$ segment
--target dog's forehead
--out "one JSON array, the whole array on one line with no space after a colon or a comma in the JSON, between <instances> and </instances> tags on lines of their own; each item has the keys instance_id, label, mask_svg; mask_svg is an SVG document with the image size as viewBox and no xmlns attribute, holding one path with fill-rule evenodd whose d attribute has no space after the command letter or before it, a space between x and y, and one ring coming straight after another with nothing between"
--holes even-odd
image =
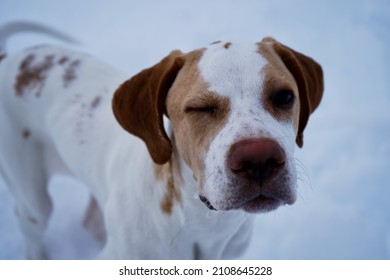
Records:
<instances>
[{"instance_id":1,"label":"dog's forehead","mask_svg":"<svg viewBox=\"0 0 390 280\"><path fill-rule=\"evenodd\" d=\"M205 49L200 59L198 66L201 74L204 80L207 84L209 90L226 97L242 97L243 94L256 93L260 94L263 80L261 73L268 61L260 54L258 43L232 43L220 42L211 45Z\"/></svg>"}]
</instances>

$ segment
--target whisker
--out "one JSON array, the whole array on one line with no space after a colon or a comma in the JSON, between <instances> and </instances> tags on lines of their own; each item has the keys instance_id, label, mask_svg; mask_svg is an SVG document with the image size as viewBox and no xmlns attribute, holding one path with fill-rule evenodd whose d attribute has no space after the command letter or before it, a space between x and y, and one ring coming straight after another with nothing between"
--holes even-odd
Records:
<instances>
[{"instance_id":1,"label":"whisker","mask_svg":"<svg viewBox=\"0 0 390 280\"><path fill-rule=\"evenodd\" d=\"M305 205L306 203L306 201L304 197L298 189L297 194L299 197L301 202L302 201Z\"/></svg>"},{"instance_id":2,"label":"whisker","mask_svg":"<svg viewBox=\"0 0 390 280\"><path fill-rule=\"evenodd\" d=\"M302 182L311 189L312 189L312 183L310 179L310 175L307 169L304 165L299 159L295 158L294 159L296 164L297 170L296 169L297 176L297 180L299 180Z\"/></svg>"}]
</instances>

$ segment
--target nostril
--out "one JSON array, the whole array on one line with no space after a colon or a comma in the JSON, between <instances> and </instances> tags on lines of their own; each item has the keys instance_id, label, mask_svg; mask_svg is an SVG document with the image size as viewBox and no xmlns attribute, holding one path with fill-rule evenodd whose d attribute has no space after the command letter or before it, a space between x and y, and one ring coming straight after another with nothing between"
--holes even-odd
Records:
<instances>
[{"instance_id":1,"label":"nostril","mask_svg":"<svg viewBox=\"0 0 390 280\"><path fill-rule=\"evenodd\" d=\"M283 159L279 159L279 160L275 158L269 158L268 160L267 158L265 165L269 167L270 168L279 168L283 166L285 162L285 160Z\"/></svg>"},{"instance_id":2,"label":"nostril","mask_svg":"<svg viewBox=\"0 0 390 280\"><path fill-rule=\"evenodd\" d=\"M285 161L283 160L278 159L274 158L271 158L267 160L265 164L266 168L264 168L268 171L268 175L271 176L276 175L276 174L279 170L283 168Z\"/></svg>"},{"instance_id":3,"label":"nostril","mask_svg":"<svg viewBox=\"0 0 390 280\"><path fill-rule=\"evenodd\" d=\"M254 163L250 161L247 160L243 161L235 160L231 160L231 162L230 169L234 172L245 172L248 170L254 169L253 168Z\"/></svg>"},{"instance_id":4,"label":"nostril","mask_svg":"<svg viewBox=\"0 0 390 280\"><path fill-rule=\"evenodd\" d=\"M241 168L239 169L232 169L233 173L251 180L259 180L263 181L268 178L272 177L274 175L283 167L284 163L277 162L275 159L269 159L263 164L261 163L255 164L251 162L247 162L247 161L243 163Z\"/></svg>"}]
</instances>

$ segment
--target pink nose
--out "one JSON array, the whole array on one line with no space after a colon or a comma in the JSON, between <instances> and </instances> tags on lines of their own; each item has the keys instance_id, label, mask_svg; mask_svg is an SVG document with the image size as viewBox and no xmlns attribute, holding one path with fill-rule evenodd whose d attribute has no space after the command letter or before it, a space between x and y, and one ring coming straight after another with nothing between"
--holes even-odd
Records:
<instances>
[{"instance_id":1,"label":"pink nose","mask_svg":"<svg viewBox=\"0 0 390 280\"><path fill-rule=\"evenodd\" d=\"M233 173L239 177L254 181L259 181L263 182L272 178L282 169L285 163L285 154L282 148L275 141L265 138L263 139L255 139L245 140L235 143L230 150L229 162L228 160L229 167Z\"/></svg>"}]
</instances>

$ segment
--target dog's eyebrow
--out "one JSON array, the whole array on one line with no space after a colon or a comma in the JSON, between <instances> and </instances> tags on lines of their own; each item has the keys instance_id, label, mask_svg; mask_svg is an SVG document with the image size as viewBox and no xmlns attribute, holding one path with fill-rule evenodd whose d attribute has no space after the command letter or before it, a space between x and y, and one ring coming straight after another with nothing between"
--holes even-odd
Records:
<instances>
[{"instance_id":1,"label":"dog's eyebrow","mask_svg":"<svg viewBox=\"0 0 390 280\"><path fill-rule=\"evenodd\" d=\"M219 101L216 97L211 95L203 94L202 96L198 96L189 98L185 103L186 107L197 107L204 106L217 105Z\"/></svg>"}]
</instances>

